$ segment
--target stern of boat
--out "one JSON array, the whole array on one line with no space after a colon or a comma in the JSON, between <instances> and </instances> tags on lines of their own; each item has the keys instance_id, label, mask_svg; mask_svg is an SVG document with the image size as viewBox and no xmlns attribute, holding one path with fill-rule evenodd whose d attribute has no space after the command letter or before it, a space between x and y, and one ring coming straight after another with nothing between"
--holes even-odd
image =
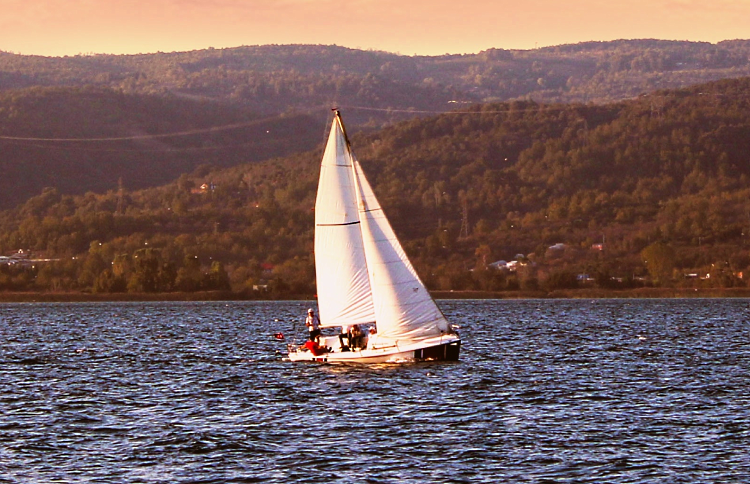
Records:
<instances>
[{"instance_id":1,"label":"stern of boat","mask_svg":"<svg viewBox=\"0 0 750 484\"><path fill-rule=\"evenodd\" d=\"M414 351L414 359L421 361L458 361L460 352L461 340L457 340L452 342L444 344L418 349Z\"/></svg>"}]
</instances>

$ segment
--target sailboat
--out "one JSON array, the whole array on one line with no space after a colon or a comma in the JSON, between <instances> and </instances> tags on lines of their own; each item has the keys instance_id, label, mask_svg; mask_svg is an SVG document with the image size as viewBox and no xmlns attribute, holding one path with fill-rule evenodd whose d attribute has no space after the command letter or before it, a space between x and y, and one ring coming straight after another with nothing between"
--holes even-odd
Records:
<instances>
[{"instance_id":1,"label":"sailboat","mask_svg":"<svg viewBox=\"0 0 750 484\"><path fill-rule=\"evenodd\" d=\"M338 335L321 337L320 345L331 350L321 354L293 344L289 346L289 361L384 363L432 360L458 360L461 340L427 291L401 246L353 152L339 111L334 109L334 117L322 160L315 209L315 237L314 244L320 328L358 326L362 328L375 328L376 334L366 347L342 346Z\"/></svg>"}]
</instances>

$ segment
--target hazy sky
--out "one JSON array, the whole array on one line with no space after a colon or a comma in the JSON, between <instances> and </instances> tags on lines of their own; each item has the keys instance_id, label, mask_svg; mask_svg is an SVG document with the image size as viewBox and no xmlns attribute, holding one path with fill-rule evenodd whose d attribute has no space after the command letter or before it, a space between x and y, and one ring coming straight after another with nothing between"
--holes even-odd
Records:
<instances>
[{"instance_id":1,"label":"hazy sky","mask_svg":"<svg viewBox=\"0 0 750 484\"><path fill-rule=\"evenodd\" d=\"M718 42L727 39L750 38L750 0L0 0L0 50L39 55L74 55L82 53L136 53L165 52L246 45L303 43L334 44L355 48L384 50L409 55L415 54L474 53L489 48L523 49L593 40L648 38Z\"/></svg>"}]
</instances>

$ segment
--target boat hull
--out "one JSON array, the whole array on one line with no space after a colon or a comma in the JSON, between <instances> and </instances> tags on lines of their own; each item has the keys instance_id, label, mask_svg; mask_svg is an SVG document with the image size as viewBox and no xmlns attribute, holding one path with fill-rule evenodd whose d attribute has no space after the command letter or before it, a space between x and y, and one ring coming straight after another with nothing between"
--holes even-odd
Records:
<instances>
[{"instance_id":1,"label":"boat hull","mask_svg":"<svg viewBox=\"0 0 750 484\"><path fill-rule=\"evenodd\" d=\"M438 338L438 340L402 346L394 346L369 350L365 349L353 351L335 351L319 355L314 355L309 351L293 348L289 353L289 361L341 363L402 363L426 361L459 361L461 341L458 337L452 338Z\"/></svg>"}]
</instances>

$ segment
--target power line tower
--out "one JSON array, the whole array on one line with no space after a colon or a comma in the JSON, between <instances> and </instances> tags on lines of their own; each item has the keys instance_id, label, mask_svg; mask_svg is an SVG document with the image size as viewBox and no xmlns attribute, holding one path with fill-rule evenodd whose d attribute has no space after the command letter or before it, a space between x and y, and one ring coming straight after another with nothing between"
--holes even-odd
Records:
<instances>
[{"instance_id":1,"label":"power line tower","mask_svg":"<svg viewBox=\"0 0 750 484\"><path fill-rule=\"evenodd\" d=\"M469 237L469 231L468 208L468 203L466 199L467 198L463 198L462 203L462 219L461 228L459 234L459 239L465 239Z\"/></svg>"}]
</instances>

